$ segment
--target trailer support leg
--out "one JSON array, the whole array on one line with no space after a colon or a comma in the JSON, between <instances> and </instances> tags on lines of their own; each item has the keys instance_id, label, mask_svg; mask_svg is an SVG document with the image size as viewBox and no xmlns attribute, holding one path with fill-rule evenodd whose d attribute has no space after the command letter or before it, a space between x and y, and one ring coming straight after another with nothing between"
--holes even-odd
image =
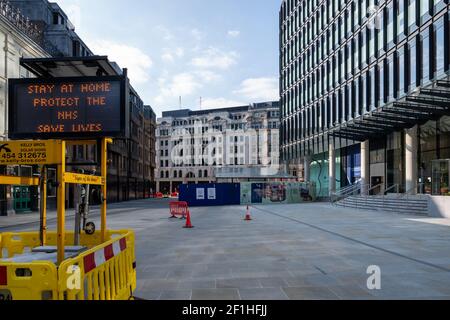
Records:
<instances>
[{"instance_id":1,"label":"trailer support leg","mask_svg":"<svg viewBox=\"0 0 450 320\"><path fill-rule=\"evenodd\" d=\"M65 141L62 141L61 146L61 158L62 160L60 165L58 165L58 182L57 205L57 214L58 218L57 229L57 250L58 248L57 256L58 266L65 260L65 205L66 197L64 176L66 168L65 169L66 157L66 145Z\"/></svg>"}]
</instances>

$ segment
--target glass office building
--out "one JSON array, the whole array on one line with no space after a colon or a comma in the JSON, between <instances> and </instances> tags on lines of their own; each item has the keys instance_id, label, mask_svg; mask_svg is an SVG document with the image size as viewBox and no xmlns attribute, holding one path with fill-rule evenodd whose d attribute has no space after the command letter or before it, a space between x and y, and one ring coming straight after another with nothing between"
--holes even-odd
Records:
<instances>
[{"instance_id":1,"label":"glass office building","mask_svg":"<svg viewBox=\"0 0 450 320\"><path fill-rule=\"evenodd\" d=\"M283 0L280 12L280 79L281 101L281 155L285 164L298 163L303 170L305 180L314 181L320 189L319 194L326 196L330 193L357 181L374 185L383 184L386 189L397 184L403 192L422 192L438 195L449 194L450 124L450 61L449 57L450 39L450 1L445 0Z\"/></svg>"}]
</instances>

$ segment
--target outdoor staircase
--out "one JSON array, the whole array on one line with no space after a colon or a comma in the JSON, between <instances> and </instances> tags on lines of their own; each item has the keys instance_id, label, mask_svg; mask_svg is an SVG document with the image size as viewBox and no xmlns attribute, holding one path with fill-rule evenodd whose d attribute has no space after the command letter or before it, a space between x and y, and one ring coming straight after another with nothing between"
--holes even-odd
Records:
<instances>
[{"instance_id":1,"label":"outdoor staircase","mask_svg":"<svg viewBox=\"0 0 450 320\"><path fill-rule=\"evenodd\" d=\"M429 212L428 203L428 199L420 196L412 197L402 197L396 193L395 195L383 196L360 196L358 195L350 196L335 203L336 206L366 210L381 211L403 214L409 214L423 216L428 216Z\"/></svg>"}]
</instances>

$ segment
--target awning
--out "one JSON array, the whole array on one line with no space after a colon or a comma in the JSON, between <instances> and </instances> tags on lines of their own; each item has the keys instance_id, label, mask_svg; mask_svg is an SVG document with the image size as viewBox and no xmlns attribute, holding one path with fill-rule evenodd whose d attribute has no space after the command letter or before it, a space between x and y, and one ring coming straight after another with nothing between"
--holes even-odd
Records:
<instances>
[{"instance_id":1,"label":"awning","mask_svg":"<svg viewBox=\"0 0 450 320\"><path fill-rule=\"evenodd\" d=\"M90 56L86 57L73 57L51 58L21 58L19 64L38 77L50 78L57 77L81 77L104 76L117 76L122 74L122 70L114 63L109 61L107 56Z\"/></svg>"},{"instance_id":2,"label":"awning","mask_svg":"<svg viewBox=\"0 0 450 320\"><path fill-rule=\"evenodd\" d=\"M402 129L409 129L415 126L424 124L430 120L438 119L445 115L450 115L450 81L446 80L439 80L432 89L421 89L417 94L406 97L403 101L395 102L379 108L376 110L359 117L351 120L344 124L330 130L329 135L332 136L360 142L365 141L371 138L375 138L395 132Z\"/></svg>"}]
</instances>

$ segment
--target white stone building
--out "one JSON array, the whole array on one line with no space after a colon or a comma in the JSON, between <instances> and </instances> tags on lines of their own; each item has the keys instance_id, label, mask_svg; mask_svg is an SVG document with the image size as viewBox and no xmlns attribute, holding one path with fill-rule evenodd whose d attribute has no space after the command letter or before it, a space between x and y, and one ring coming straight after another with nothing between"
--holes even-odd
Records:
<instances>
[{"instance_id":1,"label":"white stone building","mask_svg":"<svg viewBox=\"0 0 450 320\"><path fill-rule=\"evenodd\" d=\"M168 193L177 191L180 184L203 183L217 182L217 176L229 173L240 173L243 177L247 171L251 176L260 175L266 175L278 171L279 159L279 102L266 102L246 106L197 111L183 110L164 112L162 118L158 119L157 124L156 163L157 167L156 172L157 192Z\"/></svg>"},{"instance_id":2,"label":"white stone building","mask_svg":"<svg viewBox=\"0 0 450 320\"><path fill-rule=\"evenodd\" d=\"M20 58L40 58L49 57L49 55L38 43L41 36L40 32L37 26L32 23L15 8L5 1L0 1L0 109L0 141L7 139L8 133L8 78L21 78L32 77L32 74L24 68L20 66ZM31 210L37 203L32 201L29 197L24 201L20 201L15 197L15 193L25 194L29 195L29 189L19 189L17 191L9 186L0 186L0 215L5 215L9 213ZM10 173L9 170L16 170L16 174L27 176L31 176L33 168L25 166L8 168L4 167L0 167L0 175Z\"/></svg>"}]
</instances>

